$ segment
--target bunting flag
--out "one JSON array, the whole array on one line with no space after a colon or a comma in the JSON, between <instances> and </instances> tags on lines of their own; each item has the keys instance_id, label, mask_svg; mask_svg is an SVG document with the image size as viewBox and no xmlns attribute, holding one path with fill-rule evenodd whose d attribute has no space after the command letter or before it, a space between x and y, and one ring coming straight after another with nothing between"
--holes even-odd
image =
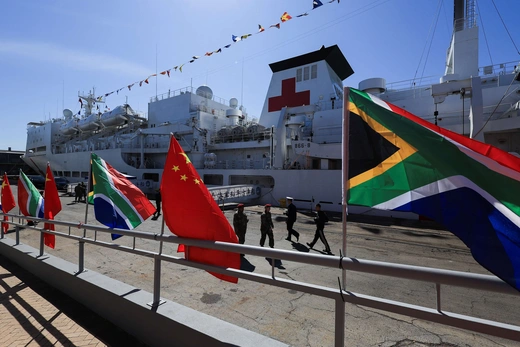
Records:
<instances>
[{"instance_id":1,"label":"bunting flag","mask_svg":"<svg viewBox=\"0 0 520 347\"><path fill-rule=\"evenodd\" d=\"M79 97L79 102L82 108L83 104L82 99L80 98Z\"/></svg>"},{"instance_id":2,"label":"bunting flag","mask_svg":"<svg viewBox=\"0 0 520 347\"><path fill-rule=\"evenodd\" d=\"M350 122L349 147L349 163L364 158L362 162L349 166L362 168L355 172L349 172L348 189L348 204L367 206L379 209L411 212L428 217L443 225L464 242L477 262L515 288L520 290L520 193L520 159L497 148L444 129L415 116L400 108L361 91L350 88L348 106L344 111L350 113ZM365 158L374 158L371 163Z\"/></svg>"},{"instance_id":3,"label":"bunting flag","mask_svg":"<svg viewBox=\"0 0 520 347\"><path fill-rule=\"evenodd\" d=\"M196 171L191 162L175 138L171 136L170 145L162 177L161 186L164 220L170 231L180 237L234 243L238 243L236 234ZM185 252L186 259L201 263L236 269L240 269L240 254L191 246L187 246ZM216 277L237 284L238 278L216 273L210 273Z\"/></svg>"},{"instance_id":4,"label":"bunting flag","mask_svg":"<svg viewBox=\"0 0 520 347\"><path fill-rule=\"evenodd\" d=\"M55 181L49 164L47 164L44 193L45 200L44 211L44 218L49 220L53 220L56 215L60 212L62 208L61 203ZM55 248L55 234L44 233L44 244L53 249ZM46 223L44 225L44 229L49 230L55 230L54 224Z\"/></svg>"},{"instance_id":5,"label":"bunting flag","mask_svg":"<svg viewBox=\"0 0 520 347\"><path fill-rule=\"evenodd\" d=\"M117 228L131 230L139 225L153 214L157 210L154 206L146 197L139 188L133 184L122 174L94 153L91 153L91 184L93 195L93 201L96 220L109 228ZM118 239L122 235L112 234L112 240Z\"/></svg>"},{"instance_id":6,"label":"bunting flag","mask_svg":"<svg viewBox=\"0 0 520 347\"><path fill-rule=\"evenodd\" d=\"M172 68L176 72L178 67L180 72L182 73L182 66L188 63L192 63L201 57L197 55L193 55L192 58L180 66L178 65ZM139 83L140 88L143 83L148 84L149 77L156 77L157 73L149 76L145 79L141 81L134 82L133 84L127 85L128 90L131 91L132 86L137 83ZM239 36L232 35L232 41L236 43L249 37L253 34L247 34ZM280 19L282 23L292 19L288 12L284 12ZM312 10L317 8L323 6L323 2L319 0L313 1L313 6ZM221 53L222 49L220 48L212 52L207 52L203 55L208 57L215 53ZM259 23L258 30L255 34L263 33L266 30ZM109 93L103 94L107 97L115 92L118 94L120 90L124 89L124 87ZM167 74L170 78L170 69L160 72L161 76ZM275 28L280 29L280 23L277 23L270 26L269 28ZM307 12L301 14L296 16L297 18L309 15ZM232 44L228 44L222 47L229 48ZM336 0L331 0L327 3L332 3L336 1ZM341 1L337 0L338 3Z\"/></svg>"},{"instance_id":7,"label":"bunting flag","mask_svg":"<svg viewBox=\"0 0 520 347\"><path fill-rule=\"evenodd\" d=\"M286 12L284 12L282 16L280 18L281 21L284 22L285 22L289 20L293 18Z\"/></svg>"},{"instance_id":8,"label":"bunting flag","mask_svg":"<svg viewBox=\"0 0 520 347\"><path fill-rule=\"evenodd\" d=\"M18 182L18 205L20 210L23 215L27 216L31 216L40 218L44 218L44 200L40 193L26 175L20 170Z\"/></svg>"},{"instance_id":9,"label":"bunting flag","mask_svg":"<svg viewBox=\"0 0 520 347\"><path fill-rule=\"evenodd\" d=\"M4 174L2 182L1 199L1 203L0 208L2 212L7 213L13 209L16 206L14 196L12 192L8 178L6 172ZM9 226L7 223L2 223L2 228L4 231L4 233L7 233ZM4 216L4 221L8 220L8 216Z\"/></svg>"}]
</instances>

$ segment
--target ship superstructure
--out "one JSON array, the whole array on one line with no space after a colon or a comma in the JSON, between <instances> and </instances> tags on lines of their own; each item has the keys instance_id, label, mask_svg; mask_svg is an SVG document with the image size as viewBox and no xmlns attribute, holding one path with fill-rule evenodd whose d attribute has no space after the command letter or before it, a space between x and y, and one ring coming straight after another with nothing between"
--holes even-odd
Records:
<instances>
[{"instance_id":1,"label":"ship superstructure","mask_svg":"<svg viewBox=\"0 0 520 347\"><path fill-rule=\"evenodd\" d=\"M147 194L159 187L171 134L177 138L217 201L248 201L258 203L278 203L287 196L293 196L298 208L311 209L318 202L328 211L341 211L341 168L343 96L343 81L354 72L337 45L270 64L272 75L260 119L251 118L235 97L228 100L215 96L209 86L187 87L152 97L148 105L147 117L138 114L128 105L119 106L109 112L95 112L103 100L92 93L82 97L84 114L79 117L66 109L62 118L40 123L29 123L25 162L43 173L49 161L56 175L81 180L87 177L90 151L94 151L121 172L137 177L136 183ZM438 82L419 86L412 80L407 88L388 85L383 78L373 78L362 81L359 87L434 123L460 133L483 140L507 151L520 153L520 100L519 65L501 64L496 67L478 68L478 31L474 18L474 1L455 0L453 37L447 54L446 71ZM350 208L351 212L366 212Z\"/></svg>"}]
</instances>

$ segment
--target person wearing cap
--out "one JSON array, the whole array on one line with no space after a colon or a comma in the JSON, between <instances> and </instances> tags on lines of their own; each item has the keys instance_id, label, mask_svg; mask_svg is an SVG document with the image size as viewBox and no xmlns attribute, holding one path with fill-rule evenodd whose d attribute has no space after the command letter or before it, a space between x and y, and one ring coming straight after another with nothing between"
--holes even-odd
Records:
<instances>
[{"instance_id":1,"label":"person wearing cap","mask_svg":"<svg viewBox=\"0 0 520 347\"><path fill-rule=\"evenodd\" d=\"M155 195L156 209L156 210L153 215L153 218L157 219L161 214L161 203L162 199L160 189L156 189Z\"/></svg>"},{"instance_id":2,"label":"person wearing cap","mask_svg":"<svg viewBox=\"0 0 520 347\"><path fill-rule=\"evenodd\" d=\"M314 238L312 242L306 244L312 249L319 238L325 246L325 248L323 251L330 255L332 255L330 247L325 237L324 233L324 229L325 223L329 220L327 215L321 209L321 205L318 203L315 207L317 215L314 219L316 226L316 230Z\"/></svg>"},{"instance_id":3,"label":"person wearing cap","mask_svg":"<svg viewBox=\"0 0 520 347\"><path fill-rule=\"evenodd\" d=\"M238 238L240 244L244 244L245 242L245 236L247 229L248 218L247 217L244 212L244 204L241 203L237 205L238 208L234 215L233 220L233 224L235 232Z\"/></svg>"},{"instance_id":4,"label":"person wearing cap","mask_svg":"<svg viewBox=\"0 0 520 347\"><path fill-rule=\"evenodd\" d=\"M299 234L295 229L294 231L293 226L296 220L297 216L297 211L295 206L293 203L293 198L291 197L287 197L286 199L289 205L286 213L287 217L286 224L287 222L287 227L288 235L286 239L287 240L292 242L291 237L293 234L296 238L297 243L299 240Z\"/></svg>"},{"instance_id":5,"label":"person wearing cap","mask_svg":"<svg viewBox=\"0 0 520 347\"><path fill-rule=\"evenodd\" d=\"M265 242L266 236L270 237L269 238L269 246L274 249L274 240L273 231L274 225L272 221L271 213L270 212L271 204L266 204L264 209L264 213L262 213L261 218L261 233L260 246L263 247Z\"/></svg>"}]
</instances>

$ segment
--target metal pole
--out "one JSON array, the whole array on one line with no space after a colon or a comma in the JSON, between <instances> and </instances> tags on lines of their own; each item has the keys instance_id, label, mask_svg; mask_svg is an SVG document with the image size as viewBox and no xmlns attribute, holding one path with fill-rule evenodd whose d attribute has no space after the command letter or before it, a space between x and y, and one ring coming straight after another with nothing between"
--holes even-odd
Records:
<instances>
[{"instance_id":1,"label":"metal pole","mask_svg":"<svg viewBox=\"0 0 520 347\"><path fill-rule=\"evenodd\" d=\"M158 306L160 303L160 294L161 272L161 259L159 255L155 255L154 258L154 286L153 299L152 306Z\"/></svg>"},{"instance_id":2,"label":"metal pole","mask_svg":"<svg viewBox=\"0 0 520 347\"><path fill-rule=\"evenodd\" d=\"M344 347L345 329L345 301L344 303L341 297L335 300L335 347Z\"/></svg>"},{"instance_id":3,"label":"metal pole","mask_svg":"<svg viewBox=\"0 0 520 347\"><path fill-rule=\"evenodd\" d=\"M437 301L437 311L440 312L441 312L441 287L440 283L436 283L436 287Z\"/></svg>"},{"instance_id":4,"label":"metal pole","mask_svg":"<svg viewBox=\"0 0 520 347\"><path fill-rule=\"evenodd\" d=\"M16 245L19 245L20 244L19 239L19 232L20 228L17 224L15 227L16 241Z\"/></svg>"},{"instance_id":5,"label":"metal pole","mask_svg":"<svg viewBox=\"0 0 520 347\"><path fill-rule=\"evenodd\" d=\"M43 256L44 252L44 233L42 232L40 232L40 251L39 255L40 257Z\"/></svg>"},{"instance_id":6,"label":"metal pole","mask_svg":"<svg viewBox=\"0 0 520 347\"><path fill-rule=\"evenodd\" d=\"M83 241L79 241L79 250L78 273L82 273L84 270L84 248L85 242Z\"/></svg>"},{"instance_id":7,"label":"metal pole","mask_svg":"<svg viewBox=\"0 0 520 347\"><path fill-rule=\"evenodd\" d=\"M349 104L349 97L350 91L349 87L345 87L344 89L342 133L343 137L342 156L342 218L342 248L343 256L346 256L347 250L347 217L348 213L347 194L349 188L348 175L348 167L349 135L349 121L350 117ZM346 290L346 270L342 268L342 282L343 290Z\"/></svg>"},{"instance_id":8,"label":"metal pole","mask_svg":"<svg viewBox=\"0 0 520 347\"><path fill-rule=\"evenodd\" d=\"M87 184L87 189L86 198L85 205L86 203L85 212L85 216L84 223L87 224L88 220L88 209L89 201L88 203L89 198L89 194L91 189L90 185L92 173L92 152L90 158L89 172ZM86 229L84 229L83 236L84 237L86 237Z\"/></svg>"}]
</instances>

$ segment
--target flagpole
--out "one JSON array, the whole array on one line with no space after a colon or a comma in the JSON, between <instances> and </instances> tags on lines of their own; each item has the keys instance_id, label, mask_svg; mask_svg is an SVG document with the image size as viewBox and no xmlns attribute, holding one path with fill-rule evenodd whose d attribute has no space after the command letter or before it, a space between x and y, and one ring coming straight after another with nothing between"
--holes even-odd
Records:
<instances>
[{"instance_id":1,"label":"flagpole","mask_svg":"<svg viewBox=\"0 0 520 347\"><path fill-rule=\"evenodd\" d=\"M348 177L348 171L349 167L348 163L349 145L349 122L350 118L349 103L349 96L350 90L349 86L344 88L343 104L342 141L343 144L342 149L342 236L342 255L346 257L347 249L347 217L348 213L347 194L349 186ZM342 268L342 280L343 290L346 290L346 270Z\"/></svg>"},{"instance_id":2,"label":"flagpole","mask_svg":"<svg viewBox=\"0 0 520 347\"><path fill-rule=\"evenodd\" d=\"M85 209L85 216L84 223L87 224L88 212L88 205L89 205L88 201L90 189L90 184L92 172L92 165L91 160L92 162L92 156L90 156L89 163L89 172L87 184L86 195L85 202L86 206ZM84 229L83 237L86 237L86 229ZM97 236L97 231L95 231L95 240Z\"/></svg>"}]
</instances>

